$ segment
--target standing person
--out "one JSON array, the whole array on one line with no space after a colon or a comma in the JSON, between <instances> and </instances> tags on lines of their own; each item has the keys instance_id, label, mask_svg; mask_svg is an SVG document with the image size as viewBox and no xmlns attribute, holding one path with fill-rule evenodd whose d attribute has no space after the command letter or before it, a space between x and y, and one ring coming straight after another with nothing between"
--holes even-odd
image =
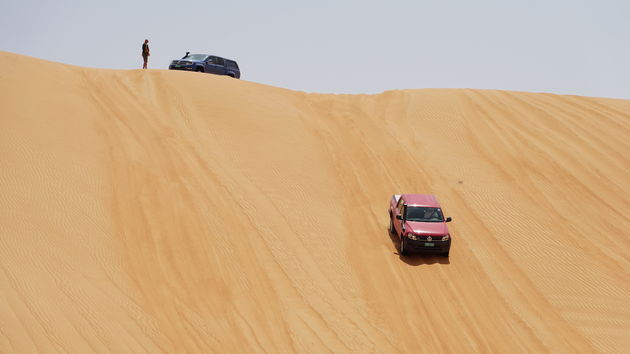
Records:
<instances>
[{"instance_id":1,"label":"standing person","mask_svg":"<svg viewBox=\"0 0 630 354\"><path fill-rule=\"evenodd\" d=\"M150 56L150 52L148 44L148 39L145 39L145 40L142 46L142 50L143 64L143 69L147 69L148 57Z\"/></svg>"}]
</instances>

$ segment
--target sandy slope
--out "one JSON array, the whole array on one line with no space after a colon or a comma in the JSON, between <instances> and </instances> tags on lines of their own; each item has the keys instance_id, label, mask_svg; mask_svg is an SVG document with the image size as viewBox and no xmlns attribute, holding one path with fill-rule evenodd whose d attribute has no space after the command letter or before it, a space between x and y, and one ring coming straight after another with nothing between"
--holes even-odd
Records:
<instances>
[{"instance_id":1,"label":"sandy slope","mask_svg":"<svg viewBox=\"0 0 630 354\"><path fill-rule=\"evenodd\" d=\"M116 71L79 68L0 52L0 352L68 351L319 352L629 352L630 342L630 101L554 95L472 90L391 91L378 95L310 95L217 76L156 70ZM400 258L386 230L388 198L395 192L435 193L453 222L454 245L449 260L434 256Z\"/></svg>"}]
</instances>

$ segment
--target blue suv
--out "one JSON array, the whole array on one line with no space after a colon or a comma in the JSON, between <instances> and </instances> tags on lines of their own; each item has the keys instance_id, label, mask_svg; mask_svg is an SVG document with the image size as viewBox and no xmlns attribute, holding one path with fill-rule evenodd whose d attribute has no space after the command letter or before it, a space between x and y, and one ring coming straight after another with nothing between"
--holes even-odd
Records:
<instances>
[{"instance_id":1,"label":"blue suv","mask_svg":"<svg viewBox=\"0 0 630 354\"><path fill-rule=\"evenodd\" d=\"M235 61L212 55L202 54L189 54L189 51L181 60L173 60L169 66L169 70L181 70L210 73L220 75L226 75L238 79L241 75L238 65Z\"/></svg>"}]
</instances>

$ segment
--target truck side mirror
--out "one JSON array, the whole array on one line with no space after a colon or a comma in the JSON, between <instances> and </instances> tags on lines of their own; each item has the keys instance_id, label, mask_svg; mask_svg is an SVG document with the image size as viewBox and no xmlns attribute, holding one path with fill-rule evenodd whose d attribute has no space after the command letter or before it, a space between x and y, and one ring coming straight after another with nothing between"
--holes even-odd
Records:
<instances>
[{"instance_id":1,"label":"truck side mirror","mask_svg":"<svg viewBox=\"0 0 630 354\"><path fill-rule=\"evenodd\" d=\"M401 220L402 220L402 215L396 215L396 219Z\"/></svg>"},{"instance_id":2,"label":"truck side mirror","mask_svg":"<svg viewBox=\"0 0 630 354\"><path fill-rule=\"evenodd\" d=\"M447 217L445 221L446 222L451 222L452 220L452 218L451 217Z\"/></svg>"}]
</instances>

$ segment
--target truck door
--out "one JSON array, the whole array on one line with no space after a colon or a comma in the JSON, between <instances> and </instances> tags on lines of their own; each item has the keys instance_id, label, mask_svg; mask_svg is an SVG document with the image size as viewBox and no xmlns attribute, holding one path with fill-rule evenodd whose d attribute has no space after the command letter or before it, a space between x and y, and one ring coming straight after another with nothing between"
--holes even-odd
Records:
<instances>
[{"instance_id":1,"label":"truck door","mask_svg":"<svg viewBox=\"0 0 630 354\"><path fill-rule=\"evenodd\" d=\"M227 71L226 68L226 64L224 59L220 57L216 57L216 64L217 74L222 75L226 75Z\"/></svg>"},{"instance_id":2,"label":"truck door","mask_svg":"<svg viewBox=\"0 0 630 354\"><path fill-rule=\"evenodd\" d=\"M228 75L232 75L236 78L240 78L240 71L236 62L231 60L226 60L228 59L225 60L226 64L226 68Z\"/></svg>"},{"instance_id":3,"label":"truck door","mask_svg":"<svg viewBox=\"0 0 630 354\"><path fill-rule=\"evenodd\" d=\"M206 64L206 72L214 74L222 75L223 73L222 67L224 63L223 64L223 59L215 56L211 56L207 59Z\"/></svg>"}]
</instances>

